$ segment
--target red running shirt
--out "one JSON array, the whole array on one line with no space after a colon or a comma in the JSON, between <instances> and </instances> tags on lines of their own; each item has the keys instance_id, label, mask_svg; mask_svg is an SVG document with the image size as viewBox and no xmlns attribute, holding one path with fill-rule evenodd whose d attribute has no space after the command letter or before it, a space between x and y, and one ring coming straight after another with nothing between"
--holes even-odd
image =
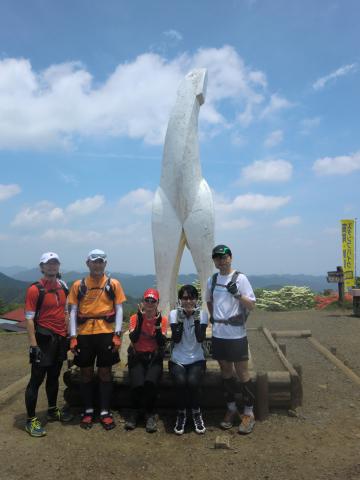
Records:
<instances>
[{"instance_id":1,"label":"red running shirt","mask_svg":"<svg viewBox=\"0 0 360 480\"><path fill-rule=\"evenodd\" d=\"M156 318L148 319L144 315L140 334L139 339L134 345L135 350L138 352L153 352L158 349L158 345L155 338L155 324ZM129 328L130 332L136 328L137 318L137 314L135 314L130 317L130 323ZM168 322L167 317L163 316L161 322L161 330L164 336L167 331L167 326Z\"/></svg>"},{"instance_id":2,"label":"red running shirt","mask_svg":"<svg viewBox=\"0 0 360 480\"><path fill-rule=\"evenodd\" d=\"M37 322L38 325L48 329L62 336L66 336L67 332L66 315L65 309L66 307L66 294L58 281L52 282L41 278L40 283L43 285L47 293L45 293ZM35 312L39 294L39 289L35 285L31 285L27 291L25 301L25 311L30 311Z\"/></svg>"}]
</instances>

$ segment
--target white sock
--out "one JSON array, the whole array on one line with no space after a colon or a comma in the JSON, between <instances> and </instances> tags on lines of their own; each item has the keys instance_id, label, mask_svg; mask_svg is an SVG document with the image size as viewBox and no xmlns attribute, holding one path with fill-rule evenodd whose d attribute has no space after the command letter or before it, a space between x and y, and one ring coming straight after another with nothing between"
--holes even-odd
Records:
<instances>
[{"instance_id":1,"label":"white sock","mask_svg":"<svg viewBox=\"0 0 360 480\"><path fill-rule=\"evenodd\" d=\"M253 406L245 406L244 409L244 415L250 416L254 416L253 410Z\"/></svg>"},{"instance_id":2,"label":"white sock","mask_svg":"<svg viewBox=\"0 0 360 480\"><path fill-rule=\"evenodd\" d=\"M227 405L228 410L232 412L236 412L237 411L237 407L235 402L228 402Z\"/></svg>"}]
</instances>

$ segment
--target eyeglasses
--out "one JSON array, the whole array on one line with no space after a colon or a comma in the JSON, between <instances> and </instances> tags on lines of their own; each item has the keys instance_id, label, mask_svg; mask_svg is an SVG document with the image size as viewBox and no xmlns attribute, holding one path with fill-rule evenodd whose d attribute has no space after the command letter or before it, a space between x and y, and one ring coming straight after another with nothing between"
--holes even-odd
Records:
<instances>
[{"instance_id":1,"label":"eyeglasses","mask_svg":"<svg viewBox=\"0 0 360 480\"><path fill-rule=\"evenodd\" d=\"M105 262L106 260L106 255L104 254L93 254L91 255L90 255L88 259L91 261L101 260Z\"/></svg>"},{"instance_id":2,"label":"eyeglasses","mask_svg":"<svg viewBox=\"0 0 360 480\"><path fill-rule=\"evenodd\" d=\"M230 254L224 253L226 254L214 254L212 257L212 259L224 259L230 256L228 255Z\"/></svg>"},{"instance_id":3,"label":"eyeglasses","mask_svg":"<svg viewBox=\"0 0 360 480\"><path fill-rule=\"evenodd\" d=\"M144 300L145 303L153 304L157 303L157 300L154 299L150 297L146 298Z\"/></svg>"}]
</instances>

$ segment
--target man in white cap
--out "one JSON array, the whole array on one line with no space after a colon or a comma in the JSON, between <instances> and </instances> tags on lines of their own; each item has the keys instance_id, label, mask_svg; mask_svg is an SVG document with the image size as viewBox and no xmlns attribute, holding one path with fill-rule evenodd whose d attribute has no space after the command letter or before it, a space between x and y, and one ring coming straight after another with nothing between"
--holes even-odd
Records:
<instances>
[{"instance_id":1,"label":"man in white cap","mask_svg":"<svg viewBox=\"0 0 360 480\"><path fill-rule=\"evenodd\" d=\"M90 275L83 279L75 281L71 288L69 296L70 314L70 347L75 356L73 361L80 367L81 377L81 392L84 409L81 419L80 426L85 429L89 429L93 426L94 414L93 386L95 359L99 380L100 421L105 430L111 430L115 425L110 409L112 390L111 366L119 362L119 349L121 345L121 332L123 316L122 304L126 299L120 282L115 279L111 279L105 275L105 268L107 264L107 256L104 251L96 249L89 252L86 262Z\"/></svg>"},{"instance_id":2,"label":"man in white cap","mask_svg":"<svg viewBox=\"0 0 360 480\"><path fill-rule=\"evenodd\" d=\"M68 291L66 284L59 279L60 258L55 252L46 252L41 256L40 267L43 277L28 288L25 301L25 314L30 347L29 351L31 367L31 377L25 393L25 399L27 414L26 430L32 437L40 437L47 434L35 412L39 388L46 376L46 391L48 402L48 420L65 422L71 420L72 416L66 410L57 408L57 399L59 384L59 377L63 362L66 358L67 346L66 338L67 332L66 309L66 299Z\"/></svg>"}]
</instances>

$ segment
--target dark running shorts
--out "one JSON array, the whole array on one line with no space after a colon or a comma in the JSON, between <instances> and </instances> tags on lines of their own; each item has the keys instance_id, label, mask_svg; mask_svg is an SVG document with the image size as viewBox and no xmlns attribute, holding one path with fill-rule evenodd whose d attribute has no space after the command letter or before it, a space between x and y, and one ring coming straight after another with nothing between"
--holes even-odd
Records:
<instances>
[{"instance_id":1,"label":"dark running shorts","mask_svg":"<svg viewBox=\"0 0 360 480\"><path fill-rule=\"evenodd\" d=\"M248 350L248 343L247 336L239 339L225 339L213 337L212 340L212 358L216 360L224 360L230 362L235 362L246 361L249 359Z\"/></svg>"},{"instance_id":2,"label":"dark running shorts","mask_svg":"<svg viewBox=\"0 0 360 480\"><path fill-rule=\"evenodd\" d=\"M66 337L61 336L49 330L39 326L39 329L37 329L35 334L37 343L40 348L42 353L42 357L40 363L36 364L41 367L48 367L54 365L58 363L62 363L66 358L67 354L68 346Z\"/></svg>"},{"instance_id":3,"label":"dark running shorts","mask_svg":"<svg viewBox=\"0 0 360 480\"><path fill-rule=\"evenodd\" d=\"M74 356L74 364L80 367L87 367L94 366L96 358L96 367L110 367L120 361L119 354L118 352L112 353L113 344L112 343L113 333L102 333L104 334L82 335L78 335L77 339L78 341L78 354Z\"/></svg>"}]
</instances>

